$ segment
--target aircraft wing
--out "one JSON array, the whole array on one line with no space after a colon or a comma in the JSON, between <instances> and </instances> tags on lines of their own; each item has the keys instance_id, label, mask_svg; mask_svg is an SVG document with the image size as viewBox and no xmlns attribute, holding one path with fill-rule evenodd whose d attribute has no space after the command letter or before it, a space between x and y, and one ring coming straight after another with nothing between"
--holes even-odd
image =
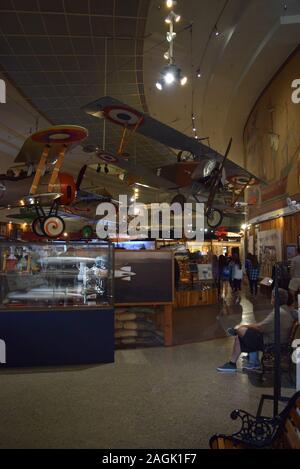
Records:
<instances>
[{"instance_id":1,"label":"aircraft wing","mask_svg":"<svg viewBox=\"0 0 300 469\"><path fill-rule=\"evenodd\" d=\"M46 161L50 163L57 159L59 152L67 148L69 150L86 138L88 134L87 130L84 127L68 125L69 126L54 126L48 129L41 131L39 131L31 135L26 139L14 161L17 163L24 163L28 165L33 165L38 163L45 147L49 145L49 155Z\"/></svg>"},{"instance_id":2,"label":"aircraft wing","mask_svg":"<svg viewBox=\"0 0 300 469\"><path fill-rule=\"evenodd\" d=\"M204 157L214 159L218 161L222 161L223 155L204 144L198 141L194 138L190 137L163 123L113 98L105 96L81 108L88 114L100 118L104 117L117 124L123 126L128 125L132 127L139 124L135 131L145 136L157 141L169 147L179 150L190 152L199 158ZM243 176L247 178L252 177L259 180L257 177L235 163L227 159L225 163L226 174L230 177L235 176Z\"/></svg>"},{"instance_id":3,"label":"aircraft wing","mask_svg":"<svg viewBox=\"0 0 300 469\"><path fill-rule=\"evenodd\" d=\"M155 174L154 171L140 164L136 164L123 156L113 155L109 153L100 151L97 153L97 157L104 163L119 167L131 175L136 176L138 180L143 182L149 186L155 188L163 188L169 191L173 184L168 180Z\"/></svg>"}]
</instances>

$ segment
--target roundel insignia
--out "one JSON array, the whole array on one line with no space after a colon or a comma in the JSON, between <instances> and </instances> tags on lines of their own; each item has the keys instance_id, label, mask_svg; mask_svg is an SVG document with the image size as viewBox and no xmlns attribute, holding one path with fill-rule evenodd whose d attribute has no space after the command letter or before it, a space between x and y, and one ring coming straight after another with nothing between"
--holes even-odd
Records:
<instances>
[{"instance_id":1,"label":"roundel insignia","mask_svg":"<svg viewBox=\"0 0 300 469\"><path fill-rule=\"evenodd\" d=\"M97 155L99 158L100 159L106 163L110 163L112 164L117 162L118 161L116 157L113 155L109 153L105 152L97 152Z\"/></svg>"},{"instance_id":2,"label":"roundel insignia","mask_svg":"<svg viewBox=\"0 0 300 469\"><path fill-rule=\"evenodd\" d=\"M78 143L86 138L88 134L87 130L85 128L78 126L55 126L45 130L39 131L31 135L31 140L35 141L42 144L69 144Z\"/></svg>"},{"instance_id":3,"label":"roundel insignia","mask_svg":"<svg viewBox=\"0 0 300 469\"><path fill-rule=\"evenodd\" d=\"M246 183L249 187L250 186L258 184L258 181L254 178L252 178L249 182L249 178L245 177L247 176L239 175L235 175L227 178L228 179L230 183L235 184L233 185L244 186Z\"/></svg>"},{"instance_id":4,"label":"roundel insignia","mask_svg":"<svg viewBox=\"0 0 300 469\"><path fill-rule=\"evenodd\" d=\"M114 123L120 125L132 127L142 123L144 119L143 115L134 109L130 109L126 107L118 106L108 106L103 111L104 116L109 120Z\"/></svg>"}]
</instances>

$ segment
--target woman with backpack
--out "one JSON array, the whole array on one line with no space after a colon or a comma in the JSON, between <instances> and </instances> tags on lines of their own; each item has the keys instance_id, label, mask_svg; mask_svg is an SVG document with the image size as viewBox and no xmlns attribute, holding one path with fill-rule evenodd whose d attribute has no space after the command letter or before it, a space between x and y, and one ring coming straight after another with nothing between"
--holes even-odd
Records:
<instances>
[{"instance_id":1,"label":"woman with backpack","mask_svg":"<svg viewBox=\"0 0 300 469\"><path fill-rule=\"evenodd\" d=\"M218 271L219 279L219 296L227 298L226 297L228 293L229 277L230 272L229 271L229 270L226 257L224 255L220 255L219 258L219 273Z\"/></svg>"}]
</instances>

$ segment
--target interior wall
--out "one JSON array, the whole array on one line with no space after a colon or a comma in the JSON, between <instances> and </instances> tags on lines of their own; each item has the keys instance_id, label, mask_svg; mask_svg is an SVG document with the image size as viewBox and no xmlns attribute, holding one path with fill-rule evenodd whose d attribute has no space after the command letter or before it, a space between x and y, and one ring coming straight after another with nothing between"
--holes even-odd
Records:
<instances>
[{"instance_id":1,"label":"interior wall","mask_svg":"<svg viewBox=\"0 0 300 469\"><path fill-rule=\"evenodd\" d=\"M282 217L260 223L260 224L251 226L247 233L247 239L249 242L249 236L253 236L254 240L254 246L257 246L257 233L260 231L276 230L281 232L282 240L282 259L285 260L286 256L286 246L291 244L298 245L298 238L300 235L300 212L286 217Z\"/></svg>"},{"instance_id":2,"label":"interior wall","mask_svg":"<svg viewBox=\"0 0 300 469\"><path fill-rule=\"evenodd\" d=\"M248 190L248 202L257 204L249 209L249 219L262 214L285 207L287 203L286 198L290 197L296 200L300 200L299 180L300 172L300 104L292 103L292 82L300 77L300 49L298 48L276 75L260 97L250 115L244 130L244 143L245 165L247 169L255 174L268 184L256 186Z\"/></svg>"}]
</instances>

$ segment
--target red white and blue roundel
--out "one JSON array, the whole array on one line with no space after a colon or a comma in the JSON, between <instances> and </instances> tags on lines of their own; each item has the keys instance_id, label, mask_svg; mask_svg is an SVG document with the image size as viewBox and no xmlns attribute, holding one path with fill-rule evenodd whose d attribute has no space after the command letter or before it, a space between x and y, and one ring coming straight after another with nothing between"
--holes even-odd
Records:
<instances>
[{"instance_id":1,"label":"red white and blue roundel","mask_svg":"<svg viewBox=\"0 0 300 469\"><path fill-rule=\"evenodd\" d=\"M99 151L98 150L97 155L99 158L99 159L108 164L113 164L117 162L118 160L115 156L107 152L101 151L103 152Z\"/></svg>"},{"instance_id":2,"label":"red white and blue roundel","mask_svg":"<svg viewBox=\"0 0 300 469\"><path fill-rule=\"evenodd\" d=\"M103 109L103 113L105 118L116 124L124 126L133 127L137 125L141 125L144 120L144 116L136 110L121 106L116 105L112 106L109 106Z\"/></svg>"},{"instance_id":3,"label":"red white and blue roundel","mask_svg":"<svg viewBox=\"0 0 300 469\"><path fill-rule=\"evenodd\" d=\"M259 183L258 182L255 178L252 178L250 181L249 178L247 176L241 175L232 175L227 178L230 183L237 186L243 186L247 184L249 186L255 185Z\"/></svg>"}]
</instances>

